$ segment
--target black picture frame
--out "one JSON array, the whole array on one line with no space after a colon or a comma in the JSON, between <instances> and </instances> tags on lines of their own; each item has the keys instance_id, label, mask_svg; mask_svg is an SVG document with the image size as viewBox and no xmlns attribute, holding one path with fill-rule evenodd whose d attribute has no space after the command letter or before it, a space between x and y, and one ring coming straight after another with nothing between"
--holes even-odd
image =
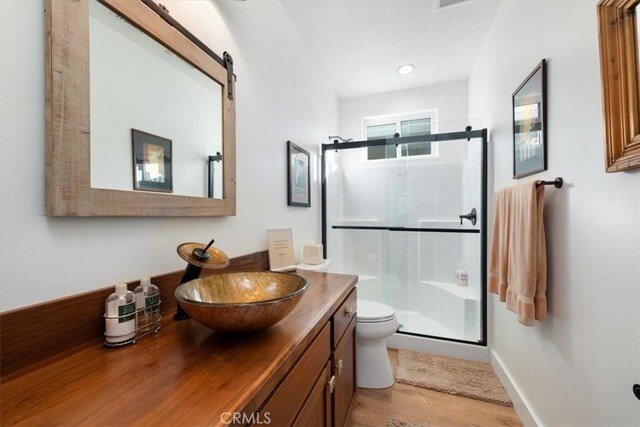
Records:
<instances>
[{"instance_id":1,"label":"black picture frame","mask_svg":"<svg viewBox=\"0 0 640 427\"><path fill-rule=\"evenodd\" d=\"M541 61L512 94L513 153L513 178L517 179L538 173L547 170L547 119L546 115L547 107L547 85L546 58Z\"/></svg>"},{"instance_id":2,"label":"black picture frame","mask_svg":"<svg viewBox=\"0 0 640 427\"><path fill-rule=\"evenodd\" d=\"M134 190L143 191L149 191L173 193L172 176L172 141L166 138L136 129L132 129L133 176L133 186Z\"/></svg>"},{"instance_id":3,"label":"black picture frame","mask_svg":"<svg viewBox=\"0 0 640 427\"><path fill-rule=\"evenodd\" d=\"M299 146L290 141L287 141L287 198L289 206L306 207L311 207L310 166L310 153Z\"/></svg>"}]
</instances>

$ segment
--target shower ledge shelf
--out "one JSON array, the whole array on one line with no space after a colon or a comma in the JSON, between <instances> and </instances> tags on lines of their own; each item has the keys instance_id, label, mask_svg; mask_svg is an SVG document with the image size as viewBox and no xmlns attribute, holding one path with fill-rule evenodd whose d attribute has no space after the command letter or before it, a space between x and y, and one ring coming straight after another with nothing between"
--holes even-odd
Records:
<instances>
[{"instance_id":1,"label":"shower ledge shelf","mask_svg":"<svg viewBox=\"0 0 640 427\"><path fill-rule=\"evenodd\" d=\"M376 276L372 276L358 274L359 282L362 281L372 280L376 280L379 278Z\"/></svg>"},{"instance_id":2,"label":"shower ledge shelf","mask_svg":"<svg viewBox=\"0 0 640 427\"><path fill-rule=\"evenodd\" d=\"M464 299L469 300L480 301L480 296L477 287L473 286L469 286L463 287L451 282L422 281L419 282L423 285L427 285L435 287L441 289L458 297Z\"/></svg>"}]
</instances>

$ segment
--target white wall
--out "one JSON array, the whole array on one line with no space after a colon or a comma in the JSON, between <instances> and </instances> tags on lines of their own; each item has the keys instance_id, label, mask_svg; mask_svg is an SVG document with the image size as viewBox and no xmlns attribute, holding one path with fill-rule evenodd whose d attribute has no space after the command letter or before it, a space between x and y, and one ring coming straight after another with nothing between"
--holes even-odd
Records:
<instances>
[{"instance_id":1,"label":"white wall","mask_svg":"<svg viewBox=\"0 0 640 427\"><path fill-rule=\"evenodd\" d=\"M362 118L366 117L423 111L433 109L438 109L438 132L444 132L464 130L467 124L467 95L468 85L467 80L461 80L435 85L418 87L360 97L340 99L339 104L339 116L340 136L357 140L362 140Z\"/></svg>"},{"instance_id":2,"label":"white wall","mask_svg":"<svg viewBox=\"0 0 640 427\"><path fill-rule=\"evenodd\" d=\"M206 241L215 236L216 245L232 257L266 249L266 228L293 227L297 251L301 257L302 243L320 237L320 213L317 173L314 165L311 209L286 206L286 139L313 151L331 133L337 132L337 101L293 27L279 2L249 2L163 1L173 15L220 55L225 49L233 55L237 81L237 216L226 218L46 218L44 206L44 47L43 6L41 1L4 1L0 2L1 82L0 185L1 192L0 215L0 310L6 310L110 285L120 277L135 279L147 272L157 274L186 267L175 252L175 246L184 241Z\"/></svg>"},{"instance_id":3,"label":"white wall","mask_svg":"<svg viewBox=\"0 0 640 427\"><path fill-rule=\"evenodd\" d=\"M632 385L640 380L640 193L640 172L608 174L604 172L603 129L595 0L549 2L533 1L503 2L469 80L469 115L491 129L492 159L495 190L516 183L512 178L511 93L543 57L548 59L548 170L529 179L564 177L566 184L562 189L547 188L545 214L549 270L549 318L531 327L523 326L494 296L491 347L513 379L538 424L552 426L606 425L615 426L640 425L640 407L632 392Z\"/></svg>"}]
</instances>

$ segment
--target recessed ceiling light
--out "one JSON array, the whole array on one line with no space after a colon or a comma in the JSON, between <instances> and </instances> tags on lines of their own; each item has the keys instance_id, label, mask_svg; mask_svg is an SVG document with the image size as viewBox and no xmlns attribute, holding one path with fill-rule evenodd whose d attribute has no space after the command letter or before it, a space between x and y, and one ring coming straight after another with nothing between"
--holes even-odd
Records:
<instances>
[{"instance_id":1,"label":"recessed ceiling light","mask_svg":"<svg viewBox=\"0 0 640 427\"><path fill-rule=\"evenodd\" d=\"M415 67L413 64L405 64L398 67L397 72L402 75L410 74L410 73L414 71Z\"/></svg>"}]
</instances>

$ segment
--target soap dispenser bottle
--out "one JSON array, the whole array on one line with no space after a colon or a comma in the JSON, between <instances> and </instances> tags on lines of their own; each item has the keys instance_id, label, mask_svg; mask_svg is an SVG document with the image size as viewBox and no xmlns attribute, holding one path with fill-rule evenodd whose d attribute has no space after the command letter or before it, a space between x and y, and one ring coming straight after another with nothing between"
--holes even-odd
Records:
<instances>
[{"instance_id":1,"label":"soap dispenser bottle","mask_svg":"<svg viewBox=\"0 0 640 427\"><path fill-rule=\"evenodd\" d=\"M115 292L108 297L105 303L105 344L109 346L117 346L126 344L135 340L136 334L136 305L134 293L128 290L125 282L120 282L115 287Z\"/></svg>"},{"instance_id":2,"label":"soap dispenser bottle","mask_svg":"<svg viewBox=\"0 0 640 427\"><path fill-rule=\"evenodd\" d=\"M138 316L138 333L143 334L151 332L157 332L161 327L160 318L160 296L158 287L152 284L149 277L144 277L140 280L140 284L134 291L136 299L136 309Z\"/></svg>"}]
</instances>

